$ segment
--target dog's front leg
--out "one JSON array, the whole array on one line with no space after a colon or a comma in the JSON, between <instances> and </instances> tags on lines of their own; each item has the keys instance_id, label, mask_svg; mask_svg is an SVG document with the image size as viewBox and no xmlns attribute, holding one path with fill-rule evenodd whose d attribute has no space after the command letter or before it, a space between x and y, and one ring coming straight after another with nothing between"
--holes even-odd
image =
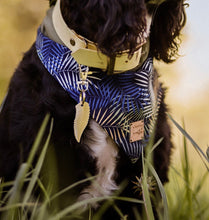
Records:
<instances>
[{"instance_id":1,"label":"dog's front leg","mask_svg":"<svg viewBox=\"0 0 209 220\"><path fill-rule=\"evenodd\" d=\"M112 192L118 188L114 180L114 178L116 171L116 161L118 153L118 148L117 146L108 135L94 120L90 120L88 129L85 132L82 139L82 143L88 146L91 156L96 159L96 163L97 173L96 179L86 188L82 191L79 197L79 201L88 199L96 197L111 195ZM94 204L93 207L96 208L98 204Z\"/></svg>"}]
</instances>

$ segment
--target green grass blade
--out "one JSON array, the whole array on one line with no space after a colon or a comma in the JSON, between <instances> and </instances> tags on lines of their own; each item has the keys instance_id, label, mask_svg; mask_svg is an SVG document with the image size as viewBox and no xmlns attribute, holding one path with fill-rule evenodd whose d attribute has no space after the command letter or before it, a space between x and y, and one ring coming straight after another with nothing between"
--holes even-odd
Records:
<instances>
[{"instance_id":1,"label":"green grass blade","mask_svg":"<svg viewBox=\"0 0 209 220\"><path fill-rule=\"evenodd\" d=\"M209 146L206 151L206 154L209 160Z\"/></svg>"},{"instance_id":2,"label":"green grass blade","mask_svg":"<svg viewBox=\"0 0 209 220\"><path fill-rule=\"evenodd\" d=\"M135 207L133 207L133 211L135 216L135 220L142 220L142 218L140 214L139 213L138 209Z\"/></svg>"},{"instance_id":3,"label":"green grass blade","mask_svg":"<svg viewBox=\"0 0 209 220\"><path fill-rule=\"evenodd\" d=\"M83 180L77 182L65 188L57 193L51 197L50 201L54 200L55 199L63 194L79 185L89 181L93 181L96 177L97 176L94 176L87 178Z\"/></svg>"},{"instance_id":4,"label":"green grass blade","mask_svg":"<svg viewBox=\"0 0 209 220\"><path fill-rule=\"evenodd\" d=\"M209 168L205 162L204 159L209 163L209 158L206 156L202 150L193 139L178 123L168 114L168 116L175 125L180 131L190 142L194 147L197 152L200 156L202 160L208 171L209 171Z\"/></svg>"},{"instance_id":5,"label":"green grass blade","mask_svg":"<svg viewBox=\"0 0 209 220\"><path fill-rule=\"evenodd\" d=\"M34 204L33 209L31 213L30 219L32 220L33 218L34 220L37 212L38 206L40 205L39 202L38 198L36 202L34 202Z\"/></svg>"},{"instance_id":6,"label":"green grass blade","mask_svg":"<svg viewBox=\"0 0 209 220\"><path fill-rule=\"evenodd\" d=\"M148 170L147 163L145 164L144 156L144 152L142 150L142 156L143 172L142 183L141 188L142 186L142 192L144 203L146 213L147 217L148 220L154 220L154 216L151 202L148 186L147 181L148 174ZM147 160L150 161L150 159Z\"/></svg>"},{"instance_id":7,"label":"green grass blade","mask_svg":"<svg viewBox=\"0 0 209 220\"><path fill-rule=\"evenodd\" d=\"M164 138L163 137L159 139L154 145L151 149L150 153L151 153L160 145Z\"/></svg>"},{"instance_id":8,"label":"green grass blade","mask_svg":"<svg viewBox=\"0 0 209 220\"><path fill-rule=\"evenodd\" d=\"M186 198L188 205L188 212L191 219L194 219L193 201L193 193L191 189L192 188L190 184L191 184L190 177L191 170L190 168L189 161L189 157L187 149L187 140L185 135L183 135L184 154L184 160L182 162L183 171L184 177L186 184ZM185 125L183 120L183 128L185 131Z\"/></svg>"},{"instance_id":9,"label":"green grass blade","mask_svg":"<svg viewBox=\"0 0 209 220\"><path fill-rule=\"evenodd\" d=\"M88 219L91 220L92 220L93 212L92 214L92 209L93 208L89 207L89 215Z\"/></svg>"},{"instance_id":10,"label":"green grass blade","mask_svg":"<svg viewBox=\"0 0 209 220\"><path fill-rule=\"evenodd\" d=\"M10 192L11 193L9 199L8 203L6 204L10 205L18 202L19 201L20 193L22 186L23 178L27 168L27 164L25 163L21 165L19 170L18 171L16 178L14 182L14 184Z\"/></svg>"},{"instance_id":11,"label":"green grass blade","mask_svg":"<svg viewBox=\"0 0 209 220\"><path fill-rule=\"evenodd\" d=\"M46 213L47 215L49 214L47 208L48 204L52 202L54 200L68 191L74 188L79 185L89 181L93 181L96 177L97 176L93 176L77 182L65 188L54 195L50 198L48 199L47 197L46 199L38 211L38 214L36 219L39 220L45 220L46 218Z\"/></svg>"},{"instance_id":12,"label":"green grass blade","mask_svg":"<svg viewBox=\"0 0 209 220\"><path fill-rule=\"evenodd\" d=\"M17 207L16 203L18 203L20 199L20 194L22 186L23 178L25 174L27 168L27 164L22 164L19 169L13 186L10 192L8 203L7 203L6 207L0 209L0 211L4 211L4 208L6 208L5 211L8 211L2 214L2 220L14 219L17 217L15 217L17 213ZM9 210L8 208L9 206Z\"/></svg>"},{"instance_id":13,"label":"green grass blade","mask_svg":"<svg viewBox=\"0 0 209 220\"><path fill-rule=\"evenodd\" d=\"M124 190L128 183L127 180L124 180L120 185L118 190L114 193L114 195L106 201L104 203L100 208L95 214L93 217L93 220L98 220L102 219L102 216L105 212L110 207L114 204L114 200L112 199L111 201L111 198L117 199L119 198L123 199L125 197L119 197L119 196L123 190Z\"/></svg>"},{"instance_id":14,"label":"green grass blade","mask_svg":"<svg viewBox=\"0 0 209 220\"><path fill-rule=\"evenodd\" d=\"M169 218L168 206L167 197L162 183L161 182L160 178L159 178L157 173L152 165L146 161L148 163L148 167L152 174L155 178L157 182L158 186L158 188L159 188L163 203L164 211L164 220L168 220Z\"/></svg>"},{"instance_id":15,"label":"green grass blade","mask_svg":"<svg viewBox=\"0 0 209 220\"><path fill-rule=\"evenodd\" d=\"M45 200L48 200L46 201L50 202L50 198L46 188L45 187L39 178L37 179L37 183L39 187L39 190L40 188L44 196Z\"/></svg>"},{"instance_id":16,"label":"green grass blade","mask_svg":"<svg viewBox=\"0 0 209 220\"><path fill-rule=\"evenodd\" d=\"M181 179L182 180L184 181L184 184L188 184L187 183L185 179L181 174L175 167L171 166L170 166L172 170L173 168L173 170ZM191 185L187 185L187 187L191 187L189 186ZM191 189L192 188L190 188L190 189Z\"/></svg>"},{"instance_id":17,"label":"green grass blade","mask_svg":"<svg viewBox=\"0 0 209 220\"><path fill-rule=\"evenodd\" d=\"M194 193L197 194L198 194L204 185L207 180L209 174L206 170L206 172L203 176L201 180L199 180L195 188Z\"/></svg>"},{"instance_id":18,"label":"green grass blade","mask_svg":"<svg viewBox=\"0 0 209 220\"><path fill-rule=\"evenodd\" d=\"M41 142L42 137L50 117L48 113L45 117L43 122L39 130L36 140L35 140L28 158L27 162L22 164L19 169L17 173L16 177L13 183L14 184L11 191L9 191L9 199L6 206L9 207L11 207L16 204L20 202L20 197L22 188L26 178L28 172L30 168L36 152ZM6 212L2 215L2 219L6 219L5 220L9 219L13 219L17 218L19 212L15 205L13 209L12 207L8 212Z\"/></svg>"},{"instance_id":19,"label":"green grass blade","mask_svg":"<svg viewBox=\"0 0 209 220\"><path fill-rule=\"evenodd\" d=\"M40 207L34 215L36 217L33 219L41 220L45 220L49 218L46 218L46 214L47 216L48 214L47 206L48 202L46 199L41 205Z\"/></svg>"},{"instance_id":20,"label":"green grass blade","mask_svg":"<svg viewBox=\"0 0 209 220\"><path fill-rule=\"evenodd\" d=\"M144 201L138 199L126 197L117 196L119 197L115 196L111 196L111 198L115 200L129 202L129 203L133 203L144 204Z\"/></svg>"},{"instance_id":21,"label":"green grass blade","mask_svg":"<svg viewBox=\"0 0 209 220\"><path fill-rule=\"evenodd\" d=\"M107 197L99 197L97 198L93 198L78 202L72 205L67 207L56 214L49 219L52 220L59 220L63 218L68 214L80 209L81 209L88 204L91 204L101 202L109 198Z\"/></svg>"},{"instance_id":22,"label":"green grass blade","mask_svg":"<svg viewBox=\"0 0 209 220\"><path fill-rule=\"evenodd\" d=\"M122 219L120 220L125 220L126 219L126 215L125 217L124 215L117 205L115 204L112 205L114 209L120 217Z\"/></svg>"},{"instance_id":23,"label":"green grass blade","mask_svg":"<svg viewBox=\"0 0 209 220\"><path fill-rule=\"evenodd\" d=\"M38 177L40 173L44 160L47 150L51 136L53 127L53 121L52 119L50 126L50 130L48 136L41 153L39 157L35 168L30 181L26 191L24 195L23 202L23 204L27 203L29 199L31 196L32 191L36 183L37 183Z\"/></svg>"},{"instance_id":24,"label":"green grass blade","mask_svg":"<svg viewBox=\"0 0 209 220\"><path fill-rule=\"evenodd\" d=\"M10 205L5 206L0 208L0 212L9 211L9 213L12 209L21 208L23 207L23 203L19 202L21 203L14 203ZM33 207L37 204L33 203L28 203L24 206L27 207ZM8 217L6 218L5 216L1 218L1 220L4 219L6 220L13 219Z\"/></svg>"},{"instance_id":25,"label":"green grass blade","mask_svg":"<svg viewBox=\"0 0 209 220\"><path fill-rule=\"evenodd\" d=\"M125 197L109 196L103 196L105 197L92 198L82 201L76 203L68 207L67 207L49 219L52 220L57 220L62 218L66 216L67 214L72 213L72 212L81 208L85 205L90 204L101 202L105 200L111 201L116 200L124 201L129 202L138 203L140 204L144 202L142 201L137 199ZM123 216L121 212L121 216Z\"/></svg>"},{"instance_id":26,"label":"green grass blade","mask_svg":"<svg viewBox=\"0 0 209 220\"><path fill-rule=\"evenodd\" d=\"M184 158L182 162L183 168L184 179L185 179L188 184L189 184L190 181L188 180L190 179L189 172L190 174L189 170L190 172L189 161L188 157L187 144L187 140L185 136L183 134L183 140L184 154ZM185 125L183 121L183 128L185 131Z\"/></svg>"},{"instance_id":27,"label":"green grass blade","mask_svg":"<svg viewBox=\"0 0 209 220\"><path fill-rule=\"evenodd\" d=\"M44 135L47 125L50 119L50 114L47 114L44 119L38 133L33 145L27 161L27 164L31 165L34 158L39 147Z\"/></svg>"}]
</instances>

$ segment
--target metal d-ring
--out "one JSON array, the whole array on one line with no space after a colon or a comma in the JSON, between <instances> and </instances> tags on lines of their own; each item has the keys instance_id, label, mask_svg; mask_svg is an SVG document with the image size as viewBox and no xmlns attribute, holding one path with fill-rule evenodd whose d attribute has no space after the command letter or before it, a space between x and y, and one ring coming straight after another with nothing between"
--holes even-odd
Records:
<instances>
[{"instance_id":1,"label":"metal d-ring","mask_svg":"<svg viewBox=\"0 0 209 220\"><path fill-rule=\"evenodd\" d=\"M84 90L83 92L81 92L79 97L79 101L81 104L81 106L83 106L86 98L86 94Z\"/></svg>"}]
</instances>

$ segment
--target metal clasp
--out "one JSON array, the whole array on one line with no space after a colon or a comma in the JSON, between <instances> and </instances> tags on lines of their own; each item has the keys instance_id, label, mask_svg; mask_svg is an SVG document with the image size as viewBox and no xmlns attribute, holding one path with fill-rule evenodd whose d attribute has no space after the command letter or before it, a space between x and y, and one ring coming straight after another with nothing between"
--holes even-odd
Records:
<instances>
[{"instance_id":1,"label":"metal clasp","mask_svg":"<svg viewBox=\"0 0 209 220\"><path fill-rule=\"evenodd\" d=\"M81 66L79 63L79 69L80 81L77 82L77 90L81 92L80 93L79 99L82 104L83 105L85 101L86 95L86 91L88 90L89 86L89 84L87 80L88 72L89 68L88 70L88 66L86 71L82 71Z\"/></svg>"}]
</instances>

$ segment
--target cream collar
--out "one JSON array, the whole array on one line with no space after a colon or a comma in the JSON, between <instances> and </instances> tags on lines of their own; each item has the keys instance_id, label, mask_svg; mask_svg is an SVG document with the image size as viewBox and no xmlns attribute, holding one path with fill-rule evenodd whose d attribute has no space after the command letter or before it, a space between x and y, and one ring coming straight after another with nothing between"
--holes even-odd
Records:
<instances>
[{"instance_id":1,"label":"cream collar","mask_svg":"<svg viewBox=\"0 0 209 220\"><path fill-rule=\"evenodd\" d=\"M90 67L99 68L106 71L107 70L109 74L113 74L122 72L133 69L140 66L148 56L149 47L149 43L145 44L147 46L140 47L129 60L127 51L124 51L121 55L117 55L114 59L112 59L99 51L95 43L77 34L67 26L62 16L60 6L60 0L57 0L56 4L52 10L52 21L53 29L55 30L57 39L59 38L62 43L66 46L72 51L72 55L76 61L80 64L85 65Z\"/></svg>"}]
</instances>

